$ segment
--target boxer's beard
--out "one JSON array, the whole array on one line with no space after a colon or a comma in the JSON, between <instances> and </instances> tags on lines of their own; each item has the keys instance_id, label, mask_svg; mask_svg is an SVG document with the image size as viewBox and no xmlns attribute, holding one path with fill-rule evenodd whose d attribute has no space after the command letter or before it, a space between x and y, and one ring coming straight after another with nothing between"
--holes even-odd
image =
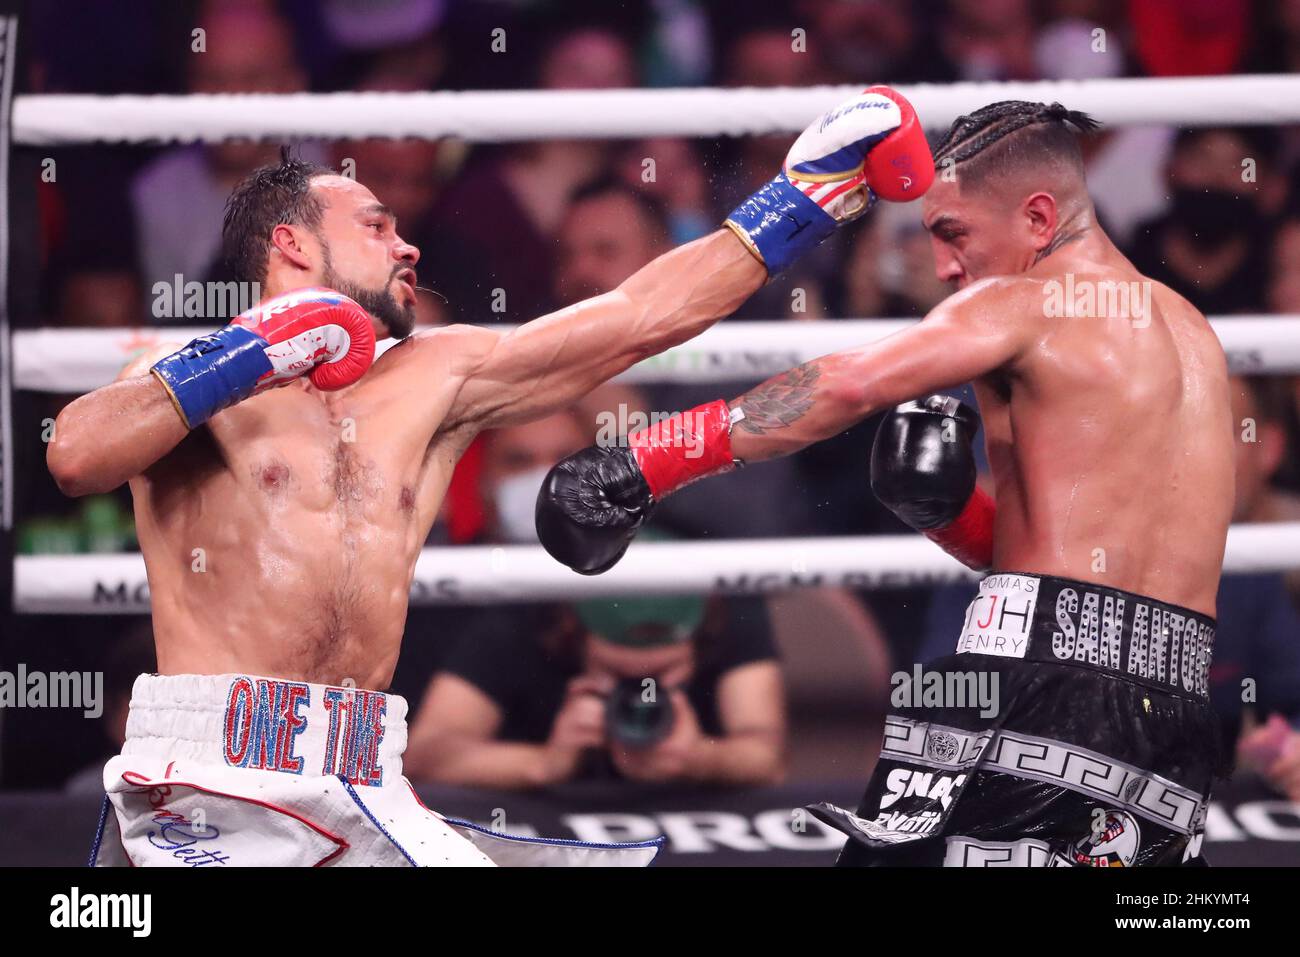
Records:
<instances>
[{"instance_id":1,"label":"boxer's beard","mask_svg":"<svg viewBox=\"0 0 1300 957\"><path fill-rule=\"evenodd\" d=\"M384 325L391 337L400 340L409 336L413 329L415 320L415 304L401 305L391 291L392 279L403 269L409 268L408 264L399 264L394 267L389 279L382 288L376 290L363 287L340 276L334 270L328 245L321 239L323 262L323 285L352 299Z\"/></svg>"}]
</instances>

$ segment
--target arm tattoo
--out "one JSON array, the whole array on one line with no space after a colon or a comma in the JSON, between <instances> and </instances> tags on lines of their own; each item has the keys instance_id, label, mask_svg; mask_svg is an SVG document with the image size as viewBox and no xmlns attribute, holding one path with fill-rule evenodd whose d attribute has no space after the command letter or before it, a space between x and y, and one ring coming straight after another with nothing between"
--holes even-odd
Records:
<instances>
[{"instance_id":1,"label":"arm tattoo","mask_svg":"<svg viewBox=\"0 0 1300 957\"><path fill-rule=\"evenodd\" d=\"M764 383L742 396L737 405L744 410L744 418L735 426L754 435L789 426L801 418L815 402L814 387L821 373L818 359L790 370Z\"/></svg>"}]
</instances>

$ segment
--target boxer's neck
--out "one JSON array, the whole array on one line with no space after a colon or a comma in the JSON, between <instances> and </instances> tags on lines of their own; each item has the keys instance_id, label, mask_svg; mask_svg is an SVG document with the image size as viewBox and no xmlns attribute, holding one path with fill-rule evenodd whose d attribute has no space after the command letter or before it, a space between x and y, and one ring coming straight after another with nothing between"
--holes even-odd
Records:
<instances>
[{"instance_id":1,"label":"boxer's neck","mask_svg":"<svg viewBox=\"0 0 1300 957\"><path fill-rule=\"evenodd\" d=\"M1063 248L1070 247L1077 248L1085 258L1093 258L1088 254L1094 252L1101 256L1107 255L1115 249L1098 224L1093 206L1089 203L1069 208L1064 213L1047 245L1037 252L1027 268L1031 268Z\"/></svg>"}]
</instances>

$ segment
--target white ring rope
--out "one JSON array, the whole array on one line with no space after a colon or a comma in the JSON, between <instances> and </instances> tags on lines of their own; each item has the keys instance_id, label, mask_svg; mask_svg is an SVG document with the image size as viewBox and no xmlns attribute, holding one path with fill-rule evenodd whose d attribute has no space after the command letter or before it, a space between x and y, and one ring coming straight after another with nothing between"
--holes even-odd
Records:
<instances>
[{"instance_id":1,"label":"white ring rope","mask_svg":"<svg viewBox=\"0 0 1300 957\"><path fill-rule=\"evenodd\" d=\"M723 321L689 342L645 360L618 377L618 381L687 383L750 379L757 381L826 354L863 345L898 331L917 321L906 318L800 321ZM12 332L15 388L46 392L85 393L113 381L126 362L147 348L171 341L183 343L212 329L143 327L130 329L45 328ZM1300 315L1218 317L1211 322L1228 354L1230 369L1243 374L1284 374L1300 372ZM378 344L380 352L396 343L389 341Z\"/></svg>"},{"instance_id":2,"label":"white ring rope","mask_svg":"<svg viewBox=\"0 0 1300 957\"><path fill-rule=\"evenodd\" d=\"M260 139L398 137L454 137L473 142L505 142L557 138L622 138L797 133L813 116L861 90L857 85L800 88L390 93L204 96L24 95L13 100L12 131L16 144L49 146L102 142L218 142L237 137ZM974 579L974 575L918 535L636 544L617 567L601 577L579 577L533 546L428 548L420 555L412 588L412 604L479 603L691 592L759 593L816 585L876 588ZM1300 123L1300 77L1272 75L899 86L931 129L945 127L957 116L1003 98L1061 102L1110 124L1200 126ZM911 320L849 320L821 322L728 322L625 373L625 380L691 382L763 377L823 354L870 342L905 327ZM150 602L143 558L130 554L15 557L14 610L35 613L146 613ZM111 381L127 358L164 339L185 341L209 329L45 329L13 333L16 388L64 392L85 392ZM1213 323L1236 371L1270 373L1300 372L1300 316L1222 318ZM1300 523L1235 526L1230 530L1224 565L1226 573L1281 572L1300 567Z\"/></svg>"},{"instance_id":3,"label":"white ring rope","mask_svg":"<svg viewBox=\"0 0 1300 957\"><path fill-rule=\"evenodd\" d=\"M651 136L707 137L800 132L814 116L861 90L865 84L796 88L702 88L587 91L468 91L458 92L109 96L30 93L13 99L12 128L17 145L57 146L95 142L217 142L239 137L259 139L407 137L426 139L454 137L473 142L504 142L559 138L637 138ZM1300 123L1300 75L1246 75L1217 77L1091 79L1080 81L903 85L897 88L912 102L928 128L943 128L958 116L999 100L1059 101L1115 126L1149 124L1187 126Z\"/></svg>"},{"instance_id":4,"label":"white ring rope","mask_svg":"<svg viewBox=\"0 0 1300 957\"><path fill-rule=\"evenodd\" d=\"M412 604L480 604L624 596L629 594L728 593L771 593L799 587L887 588L973 580L978 577L919 535L831 537L696 542L636 542L618 566L600 577L580 576L556 562L538 546L470 546L425 548L418 561L411 591ZM18 556L15 561L14 606L19 613L147 613L150 607L144 560L137 554L118 555ZM1224 567L1228 574L1285 572L1300 566L1300 523L1234 525L1229 531Z\"/></svg>"}]
</instances>

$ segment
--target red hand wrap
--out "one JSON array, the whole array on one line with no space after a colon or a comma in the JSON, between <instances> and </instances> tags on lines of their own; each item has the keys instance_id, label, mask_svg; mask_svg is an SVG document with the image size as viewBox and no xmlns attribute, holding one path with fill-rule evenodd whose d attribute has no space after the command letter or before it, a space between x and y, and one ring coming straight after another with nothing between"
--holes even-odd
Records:
<instances>
[{"instance_id":1,"label":"red hand wrap","mask_svg":"<svg viewBox=\"0 0 1300 957\"><path fill-rule=\"evenodd\" d=\"M650 427L631 434L626 438L654 499L660 500L674 491L699 479L731 470L735 465L730 446L730 409L723 399L672 416Z\"/></svg>"},{"instance_id":2,"label":"red hand wrap","mask_svg":"<svg viewBox=\"0 0 1300 957\"><path fill-rule=\"evenodd\" d=\"M992 568L995 503L992 497L977 487L961 513L953 522L940 528L925 530L923 534L968 567L977 570Z\"/></svg>"}]
</instances>

